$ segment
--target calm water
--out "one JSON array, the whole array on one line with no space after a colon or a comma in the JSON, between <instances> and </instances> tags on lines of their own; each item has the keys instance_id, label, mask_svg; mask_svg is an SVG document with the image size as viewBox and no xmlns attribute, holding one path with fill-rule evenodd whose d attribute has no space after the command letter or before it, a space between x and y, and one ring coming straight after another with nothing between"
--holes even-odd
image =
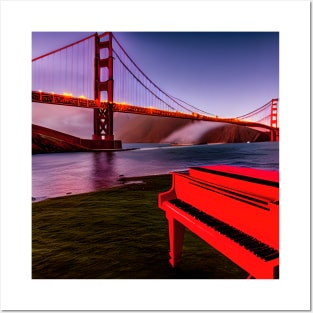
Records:
<instances>
[{"instance_id":1,"label":"calm water","mask_svg":"<svg viewBox=\"0 0 313 313\"><path fill-rule=\"evenodd\" d=\"M118 180L121 176L132 177L167 173L177 170L185 170L192 166L218 164L232 165L277 170L279 169L279 142L263 142L259 143L216 144L192 146L170 146L155 144L124 144L122 148L140 148L135 150L112 152L87 152L32 155L32 196L39 200L47 198L94 191L121 184Z\"/></svg>"}]
</instances>

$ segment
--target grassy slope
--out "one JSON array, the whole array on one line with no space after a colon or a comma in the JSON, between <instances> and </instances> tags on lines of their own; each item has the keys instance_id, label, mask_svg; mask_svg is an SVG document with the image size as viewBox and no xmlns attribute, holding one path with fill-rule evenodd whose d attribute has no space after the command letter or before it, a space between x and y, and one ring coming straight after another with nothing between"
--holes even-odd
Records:
<instances>
[{"instance_id":1,"label":"grassy slope","mask_svg":"<svg viewBox=\"0 0 313 313\"><path fill-rule=\"evenodd\" d=\"M86 279L103 278L147 278L151 279L162 278L245 278L247 274L188 230L185 235L183 261L181 265L174 269L170 268L168 261L168 243L167 222L164 212L158 208L157 201L158 194L169 189L171 184L171 175L142 178L145 184L128 184L124 186L93 193L63 197L40 202L32 204L32 278L82 278Z\"/></svg>"}]
</instances>

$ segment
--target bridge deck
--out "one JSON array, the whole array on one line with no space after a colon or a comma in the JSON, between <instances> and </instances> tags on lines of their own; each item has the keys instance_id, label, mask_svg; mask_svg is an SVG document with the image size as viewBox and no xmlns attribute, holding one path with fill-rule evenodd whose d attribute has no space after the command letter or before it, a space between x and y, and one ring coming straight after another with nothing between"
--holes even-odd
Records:
<instances>
[{"instance_id":1,"label":"bridge deck","mask_svg":"<svg viewBox=\"0 0 313 313\"><path fill-rule=\"evenodd\" d=\"M258 127L270 130L274 128L264 124L242 120L235 118L222 118L217 116L215 117L203 115L197 113L193 113L189 114L176 111L168 111L150 107L148 108L142 107L126 104L117 103L113 103L113 112L131 113L133 114L150 115L168 117L184 118L188 119L209 121L230 123L245 126L254 127ZM84 98L79 98L71 96L37 91L32 91L32 102L44 103L56 105L61 105L95 109L96 108L102 108L104 109L108 107L108 102L104 101L100 101L92 100Z\"/></svg>"}]
</instances>

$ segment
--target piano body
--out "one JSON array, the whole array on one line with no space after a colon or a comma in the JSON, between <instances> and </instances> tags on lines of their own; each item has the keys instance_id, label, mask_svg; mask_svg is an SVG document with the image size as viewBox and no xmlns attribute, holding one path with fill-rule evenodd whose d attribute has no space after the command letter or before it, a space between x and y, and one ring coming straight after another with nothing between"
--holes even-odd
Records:
<instances>
[{"instance_id":1,"label":"piano body","mask_svg":"<svg viewBox=\"0 0 313 313\"><path fill-rule=\"evenodd\" d=\"M182 259L184 232L186 227L210 245L223 254L244 270L249 273L249 278L259 278L264 279L279 278L279 172L222 165L211 166L191 167L187 173L172 172L172 186L170 190L158 195L158 205L160 209L164 210L168 221L170 252L170 263L174 268Z\"/></svg>"}]
</instances>

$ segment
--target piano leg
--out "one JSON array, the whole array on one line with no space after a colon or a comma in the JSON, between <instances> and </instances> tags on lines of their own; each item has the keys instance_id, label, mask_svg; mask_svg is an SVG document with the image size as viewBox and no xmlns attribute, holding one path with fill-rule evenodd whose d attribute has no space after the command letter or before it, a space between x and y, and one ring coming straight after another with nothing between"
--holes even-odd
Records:
<instances>
[{"instance_id":1,"label":"piano leg","mask_svg":"<svg viewBox=\"0 0 313 313\"><path fill-rule=\"evenodd\" d=\"M170 259L169 261L172 267L175 267L182 259L182 255L184 236L185 228L181 223L174 219L174 217L169 214L167 214L169 234L170 250Z\"/></svg>"}]
</instances>

